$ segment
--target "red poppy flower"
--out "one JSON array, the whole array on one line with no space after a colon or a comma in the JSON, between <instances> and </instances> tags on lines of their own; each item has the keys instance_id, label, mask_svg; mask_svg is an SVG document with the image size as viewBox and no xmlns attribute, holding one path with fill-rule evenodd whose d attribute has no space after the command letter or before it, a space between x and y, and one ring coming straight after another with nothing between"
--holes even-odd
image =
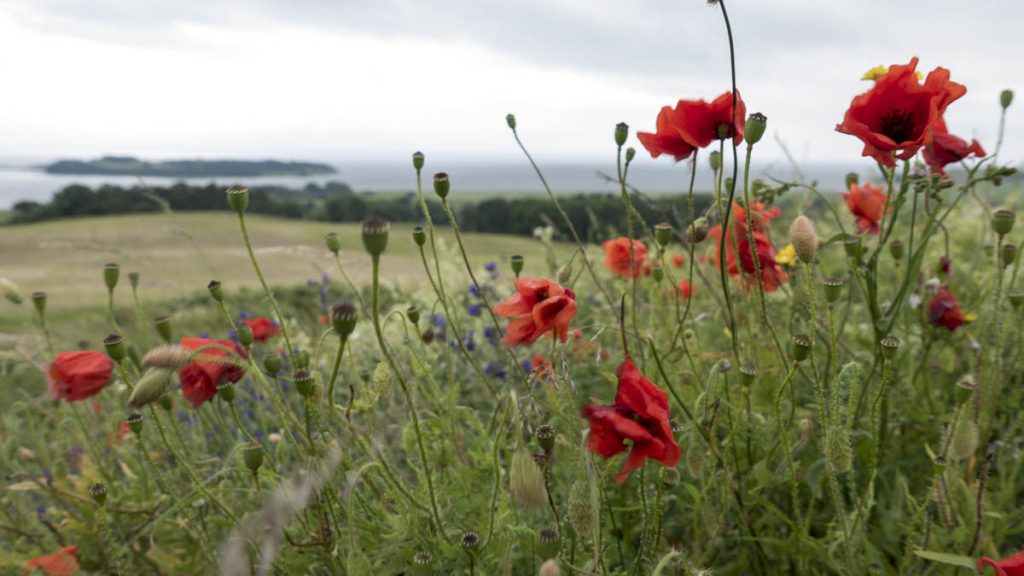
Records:
<instances>
[{"instance_id":1,"label":"red poppy flower","mask_svg":"<svg viewBox=\"0 0 1024 576\"><path fill-rule=\"evenodd\" d=\"M733 203L733 211L734 224L729 227L725 244L727 272L732 276L740 276L740 266L743 272L743 279L749 284L756 284L755 274L760 267L761 281L766 291L774 291L789 278L776 261L776 251L767 234L768 225L771 220L780 216L782 212L776 207L766 211L762 203L755 203L751 214L751 221L753 225L753 235L759 266L755 267L753 251L750 246L745 209L737 203ZM722 266L721 243L722 228L720 224L709 230L709 237L715 238L716 254L716 266Z\"/></svg>"},{"instance_id":2,"label":"red poppy flower","mask_svg":"<svg viewBox=\"0 0 1024 576\"><path fill-rule=\"evenodd\" d=\"M880 231L879 223L882 219L885 210L886 194L883 190L870 184L859 185L851 182L849 191L841 193L850 212L857 217L857 225L859 232L877 235Z\"/></svg>"},{"instance_id":3,"label":"red poppy flower","mask_svg":"<svg viewBox=\"0 0 1024 576\"><path fill-rule=\"evenodd\" d=\"M941 118L949 104L966 94L966 86L950 81L949 70L939 67L929 73L923 84L917 79L916 68L919 59L915 57L906 65L893 65L877 79L873 87L866 92L854 98L841 124L836 127L837 131L858 137L864 144L862 156L869 156L888 167L896 166L893 156L905 160L910 158L926 144L932 129Z\"/></svg>"},{"instance_id":4,"label":"red poppy flower","mask_svg":"<svg viewBox=\"0 0 1024 576\"><path fill-rule=\"evenodd\" d=\"M194 351L202 349L199 354L202 358L195 359L178 372L183 394L193 407L197 408L215 396L218 382L236 382L244 376L245 370L228 362L232 362L232 355L221 347L233 350L241 357L247 357L245 351L231 341L202 338L181 338L181 345L185 350Z\"/></svg>"},{"instance_id":5,"label":"red poppy flower","mask_svg":"<svg viewBox=\"0 0 1024 576\"><path fill-rule=\"evenodd\" d=\"M926 163L937 173L944 174L944 167L949 164L963 160L972 155L976 157L984 157L986 153L977 140L973 140L969 143L960 137L950 134L944 120L941 117L932 129L931 142L924 147L923 156Z\"/></svg>"},{"instance_id":6,"label":"red poppy flower","mask_svg":"<svg viewBox=\"0 0 1024 576\"><path fill-rule=\"evenodd\" d=\"M678 268L682 268L685 261L682 255L677 254L673 255L671 261L673 265Z\"/></svg>"},{"instance_id":7,"label":"red poppy flower","mask_svg":"<svg viewBox=\"0 0 1024 576\"><path fill-rule=\"evenodd\" d=\"M621 237L616 239L607 241L601 244L605 251L605 266L614 274L624 278L639 277L650 271L646 263L648 255L645 245L640 240L632 240L632 254L636 259L636 264L631 266L630 238Z\"/></svg>"},{"instance_id":8,"label":"red poppy flower","mask_svg":"<svg viewBox=\"0 0 1024 576\"><path fill-rule=\"evenodd\" d=\"M494 312L499 316L511 318L505 335L501 342L513 346L532 343L549 331L563 342L568 340L569 325L577 310L576 297L573 291L547 279L526 279L515 281L516 293L495 307Z\"/></svg>"},{"instance_id":9,"label":"red poppy flower","mask_svg":"<svg viewBox=\"0 0 1024 576\"><path fill-rule=\"evenodd\" d=\"M246 325L251 329L254 341L259 342L265 342L270 338L280 333L281 331L277 323L270 319L265 317L259 317L252 319L245 320Z\"/></svg>"},{"instance_id":10,"label":"red poppy flower","mask_svg":"<svg viewBox=\"0 0 1024 576\"><path fill-rule=\"evenodd\" d=\"M27 560L24 564L24 569L28 571L32 571L38 568L50 576L70 576L79 572L79 565L76 558L77 550L77 546L67 546L62 548L57 552L51 555L38 557Z\"/></svg>"},{"instance_id":11,"label":"red poppy flower","mask_svg":"<svg viewBox=\"0 0 1024 576\"><path fill-rule=\"evenodd\" d=\"M674 438L669 420L669 405L667 393L659 388L640 373L628 355L617 371L618 388L614 404L609 406L585 405L582 410L582 416L590 421L591 427L587 448L607 459L627 450L626 439L630 440L632 447L623 468L615 478L616 482L624 482L632 470L642 466L646 458L656 460L670 467L675 466L681 456L681 450Z\"/></svg>"},{"instance_id":12,"label":"red poppy flower","mask_svg":"<svg viewBox=\"0 0 1024 576\"><path fill-rule=\"evenodd\" d=\"M985 565L993 567L997 576L1024 576L1024 551L1017 554L1006 559L997 561L991 558L985 557L978 560L977 567L978 572L981 573Z\"/></svg>"},{"instance_id":13,"label":"red poppy flower","mask_svg":"<svg viewBox=\"0 0 1024 576\"><path fill-rule=\"evenodd\" d=\"M89 398L99 393L110 381L114 365L110 357L103 353L95 351L74 351L58 353L50 365L48 372L50 383L49 389L54 398L74 402Z\"/></svg>"},{"instance_id":14,"label":"red poppy flower","mask_svg":"<svg viewBox=\"0 0 1024 576\"><path fill-rule=\"evenodd\" d=\"M678 292L679 296L688 300L691 298L694 292L695 288L691 283L686 280L681 280L679 284L679 288Z\"/></svg>"},{"instance_id":15,"label":"red poppy flower","mask_svg":"<svg viewBox=\"0 0 1024 576\"><path fill-rule=\"evenodd\" d=\"M677 163L690 156L696 148L684 141L677 128L678 124L676 111L668 106L664 106L656 118L656 133L638 132L637 137L654 159L663 154L671 155Z\"/></svg>"},{"instance_id":16,"label":"red poppy flower","mask_svg":"<svg viewBox=\"0 0 1024 576\"><path fill-rule=\"evenodd\" d=\"M948 278L951 273L952 261L949 256L944 255L940 257L939 262L937 268L937 272Z\"/></svg>"},{"instance_id":17,"label":"red poppy flower","mask_svg":"<svg viewBox=\"0 0 1024 576\"><path fill-rule=\"evenodd\" d=\"M735 130L733 128L734 115L732 110L733 96L731 92L725 92L709 103L703 100L680 100L675 108L673 119L678 133L685 142L695 148L703 148L716 141L725 139L732 136L736 144L743 142L746 116L745 104L737 90L736 99Z\"/></svg>"},{"instance_id":18,"label":"red poppy flower","mask_svg":"<svg viewBox=\"0 0 1024 576\"><path fill-rule=\"evenodd\" d=\"M929 305L927 315L929 323L937 327L943 327L950 331L954 331L965 322L964 315L954 295L953 295L945 285L941 286Z\"/></svg>"}]
</instances>

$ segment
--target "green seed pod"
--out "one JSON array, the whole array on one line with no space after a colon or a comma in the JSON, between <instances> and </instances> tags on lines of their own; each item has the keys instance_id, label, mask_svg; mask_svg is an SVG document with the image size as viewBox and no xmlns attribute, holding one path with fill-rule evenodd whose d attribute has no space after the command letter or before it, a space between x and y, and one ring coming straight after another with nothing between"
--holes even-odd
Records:
<instances>
[{"instance_id":1,"label":"green seed pod","mask_svg":"<svg viewBox=\"0 0 1024 576\"><path fill-rule=\"evenodd\" d=\"M105 483L93 483L89 489L89 493L94 502L100 506L104 505L107 498L107 489Z\"/></svg>"},{"instance_id":2,"label":"green seed pod","mask_svg":"<svg viewBox=\"0 0 1024 576\"><path fill-rule=\"evenodd\" d=\"M159 336L163 339L165 343L170 343L172 336L172 329L169 316L162 315L154 318L154 326Z\"/></svg>"},{"instance_id":3,"label":"green seed pod","mask_svg":"<svg viewBox=\"0 0 1024 576\"><path fill-rule=\"evenodd\" d=\"M818 236L812 221L805 216L801 215L792 222L789 232L789 238L799 259L805 263L812 263L816 258L818 247Z\"/></svg>"},{"instance_id":4,"label":"green seed pod","mask_svg":"<svg viewBox=\"0 0 1024 576\"><path fill-rule=\"evenodd\" d=\"M741 381L744 386L748 387L752 385L758 376L758 371L753 365L742 365L739 370L741 375Z\"/></svg>"},{"instance_id":5,"label":"green seed pod","mask_svg":"<svg viewBox=\"0 0 1024 576\"><path fill-rule=\"evenodd\" d=\"M616 144L620 147L624 145L628 138L629 132L629 126L625 123L620 122L615 126L614 135L614 139Z\"/></svg>"},{"instance_id":6,"label":"green seed pod","mask_svg":"<svg viewBox=\"0 0 1024 576\"><path fill-rule=\"evenodd\" d=\"M33 292L31 297L34 305L39 314L44 314L47 302L47 296L46 292L42 291Z\"/></svg>"},{"instance_id":7,"label":"green seed pod","mask_svg":"<svg viewBox=\"0 0 1024 576\"><path fill-rule=\"evenodd\" d=\"M557 281L561 284L567 284L571 280L572 274L572 266L567 263L567 264L560 266L556 273L556 277Z\"/></svg>"},{"instance_id":8,"label":"green seed pod","mask_svg":"<svg viewBox=\"0 0 1024 576\"><path fill-rule=\"evenodd\" d=\"M965 418L961 418L956 427L950 441L950 451L953 457L958 460L966 460L973 456L977 448L979 440L979 431L977 426L971 419Z\"/></svg>"},{"instance_id":9,"label":"green seed pod","mask_svg":"<svg viewBox=\"0 0 1024 576\"><path fill-rule=\"evenodd\" d=\"M754 113L747 117L744 133L744 137L749 146L752 146L761 140L766 130L767 117L760 113Z\"/></svg>"},{"instance_id":10,"label":"green seed pod","mask_svg":"<svg viewBox=\"0 0 1024 576\"><path fill-rule=\"evenodd\" d=\"M1024 291L1013 291L1008 294L1008 298L1011 304L1015 309L1020 308L1021 304L1024 304Z\"/></svg>"},{"instance_id":11,"label":"green seed pod","mask_svg":"<svg viewBox=\"0 0 1024 576\"><path fill-rule=\"evenodd\" d=\"M450 190L450 180L448 174L443 172L439 172L434 175L433 180L434 193L443 200L447 198Z\"/></svg>"},{"instance_id":12,"label":"green seed pod","mask_svg":"<svg viewBox=\"0 0 1024 576\"><path fill-rule=\"evenodd\" d=\"M339 236L335 232L331 232L325 235L325 244L329 251L336 255L339 253L341 246L341 241Z\"/></svg>"},{"instance_id":13,"label":"green seed pod","mask_svg":"<svg viewBox=\"0 0 1024 576\"><path fill-rule=\"evenodd\" d=\"M947 459L941 456L937 456L933 461L933 472L937 475L942 474L945 470L948 464Z\"/></svg>"},{"instance_id":14,"label":"green seed pod","mask_svg":"<svg viewBox=\"0 0 1024 576\"><path fill-rule=\"evenodd\" d=\"M223 302L223 291L222 286L220 281L216 280L211 280L208 285L208 290L211 296L215 301L219 302Z\"/></svg>"},{"instance_id":15,"label":"green seed pod","mask_svg":"<svg viewBox=\"0 0 1024 576\"><path fill-rule=\"evenodd\" d=\"M103 276L105 284L109 291L113 291L118 283L120 271L119 265L116 263L107 263L104 267L103 272Z\"/></svg>"},{"instance_id":16,"label":"green seed pod","mask_svg":"<svg viewBox=\"0 0 1024 576\"><path fill-rule=\"evenodd\" d=\"M506 117L506 123L510 129L515 130L517 125L515 115L510 113Z\"/></svg>"},{"instance_id":17,"label":"green seed pod","mask_svg":"<svg viewBox=\"0 0 1024 576\"><path fill-rule=\"evenodd\" d=\"M271 353L263 358L263 364L266 371L272 377L276 376L280 371L283 362L281 356L275 353Z\"/></svg>"},{"instance_id":18,"label":"green seed pod","mask_svg":"<svg viewBox=\"0 0 1024 576\"><path fill-rule=\"evenodd\" d=\"M625 157L627 164L633 161L635 157L636 153L636 149L632 147L627 148L625 153Z\"/></svg>"},{"instance_id":19,"label":"green seed pod","mask_svg":"<svg viewBox=\"0 0 1024 576\"><path fill-rule=\"evenodd\" d=\"M129 281L130 285L133 290L138 288L139 281L140 277L140 273L132 271L127 274Z\"/></svg>"},{"instance_id":20,"label":"green seed pod","mask_svg":"<svg viewBox=\"0 0 1024 576\"><path fill-rule=\"evenodd\" d=\"M174 408L174 403L170 396L164 395L158 401L158 405L165 411L169 412Z\"/></svg>"},{"instance_id":21,"label":"green seed pod","mask_svg":"<svg viewBox=\"0 0 1024 576\"><path fill-rule=\"evenodd\" d=\"M716 172L721 169L722 163L722 154L718 151L712 151L709 155L709 164L712 170Z\"/></svg>"},{"instance_id":22,"label":"green seed pod","mask_svg":"<svg viewBox=\"0 0 1024 576\"><path fill-rule=\"evenodd\" d=\"M1014 210L1006 208L1001 208L994 211L991 216L991 225L994 231L1001 236L1008 235L1012 230L1015 224L1016 215Z\"/></svg>"},{"instance_id":23,"label":"green seed pod","mask_svg":"<svg viewBox=\"0 0 1024 576\"><path fill-rule=\"evenodd\" d=\"M973 375L968 373L962 376L956 383L956 390L955 390L958 403L962 404L968 401L973 395L977 387L975 380Z\"/></svg>"},{"instance_id":24,"label":"green seed pod","mask_svg":"<svg viewBox=\"0 0 1024 576\"><path fill-rule=\"evenodd\" d=\"M673 232L670 224L663 222L655 225L655 238L657 243L662 247L666 247L671 241Z\"/></svg>"},{"instance_id":25,"label":"green seed pod","mask_svg":"<svg viewBox=\"0 0 1024 576\"><path fill-rule=\"evenodd\" d=\"M1003 267L1006 268L1013 264L1016 260L1018 255L1018 249L1016 245L1008 243L1002 245L1000 251L1000 260Z\"/></svg>"},{"instance_id":26,"label":"green seed pod","mask_svg":"<svg viewBox=\"0 0 1024 576\"><path fill-rule=\"evenodd\" d=\"M886 336L880 340L880 345L882 349L883 356L888 360L892 360L901 345L901 341L897 338L893 336Z\"/></svg>"},{"instance_id":27,"label":"green seed pod","mask_svg":"<svg viewBox=\"0 0 1024 576\"><path fill-rule=\"evenodd\" d=\"M353 333L357 323L358 316L357 309L351 303L343 302L333 306L331 310L331 322L340 339L345 340Z\"/></svg>"},{"instance_id":28,"label":"green seed pod","mask_svg":"<svg viewBox=\"0 0 1024 576\"><path fill-rule=\"evenodd\" d=\"M509 473L510 490L515 499L525 507L537 509L547 504L547 494L543 473L531 455L522 449L518 449L513 456Z\"/></svg>"},{"instance_id":29,"label":"green seed pod","mask_svg":"<svg viewBox=\"0 0 1024 576\"><path fill-rule=\"evenodd\" d=\"M1005 110L1010 106L1012 102L1014 97L1014 91L1007 89L1000 92L1000 103L1001 107Z\"/></svg>"},{"instance_id":30,"label":"green seed pod","mask_svg":"<svg viewBox=\"0 0 1024 576\"><path fill-rule=\"evenodd\" d=\"M847 190L851 188L851 186L859 184L859 176L856 172L851 172L846 175L845 180L845 187Z\"/></svg>"},{"instance_id":31,"label":"green seed pod","mask_svg":"<svg viewBox=\"0 0 1024 576\"><path fill-rule=\"evenodd\" d=\"M234 186L227 189L226 193L229 205L235 212L241 215L246 211L249 203L249 189L241 186Z\"/></svg>"},{"instance_id":32,"label":"green seed pod","mask_svg":"<svg viewBox=\"0 0 1024 576\"><path fill-rule=\"evenodd\" d=\"M411 573L412 576L431 576L434 574L434 570L433 566L434 562L433 556L428 550L418 550L412 560L413 567Z\"/></svg>"},{"instance_id":33,"label":"green seed pod","mask_svg":"<svg viewBox=\"0 0 1024 576\"><path fill-rule=\"evenodd\" d=\"M241 324L237 326L237 336L239 344L244 348L248 349L254 341L254 336L251 328L245 324Z\"/></svg>"},{"instance_id":34,"label":"green seed pod","mask_svg":"<svg viewBox=\"0 0 1024 576\"><path fill-rule=\"evenodd\" d=\"M379 257L387 248L390 226L389 222L379 217L371 216L362 222L361 227L361 234L364 247L369 254L374 257Z\"/></svg>"},{"instance_id":35,"label":"green seed pod","mask_svg":"<svg viewBox=\"0 0 1024 576\"><path fill-rule=\"evenodd\" d=\"M425 243L427 238L425 229L421 226L415 226L412 233L414 241L418 246L422 247Z\"/></svg>"},{"instance_id":36,"label":"green seed pod","mask_svg":"<svg viewBox=\"0 0 1024 576\"><path fill-rule=\"evenodd\" d=\"M523 256L519 255L514 255L510 257L510 265L511 269L517 278L518 278L524 267L524 260Z\"/></svg>"},{"instance_id":37,"label":"green seed pod","mask_svg":"<svg viewBox=\"0 0 1024 576\"><path fill-rule=\"evenodd\" d=\"M807 359L811 353L812 342L811 338L806 334L797 334L792 336L792 352L795 362L801 362Z\"/></svg>"},{"instance_id":38,"label":"green seed pod","mask_svg":"<svg viewBox=\"0 0 1024 576\"><path fill-rule=\"evenodd\" d=\"M293 375L293 382L296 389L301 396L308 397L312 396L314 392L315 384L314 380L310 373L305 370L298 370Z\"/></svg>"},{"instance_id":39,"label":"green seed pod","mask_svg":"<svg viewBox=\"0 0 1024 576\"><path fill-rule=\"evenodd\" d=\"M126 357L126 346L122 336L116 334L112 334L104 339L104 345L106 352L115 362L120 363Z\"/></svg>"},{"instance_id":40,"label":"green seed pod","mask_svg":"<svg viewBox=\"0 0 1024 576\"><path fill-rule=\"evenodd\" d=\"M225 380L218 383L216 387L218 397L222 400L228 403L232 403L236 397L236 393L233 383Z\"/></svg>"},{"instance_id":41,"label":"green seed pod","mask_svg":"<svg viewBox=\"0 0 1024 576\"><path fill-rule=\"evenodd\" d=\"M256 474L262 465L264 460L264 452L262 447L258 444L249 444L242 449L242 455L244 466L254 474Z\"/></svg>"},{"instance_id":42,"label":"green seed pod","mask_svg":"<svg viewBox=\"0 0 1024 576\"><path fill-rule=\"evenodd\" d=\"M420 171L423 167L425 163L425 157L423 153L419 151L413 152L412 159L413 165L415 170Z\"/></svg>"},{"instance_id":43,"label":"green seed pod","mask_svg":"<svg viewBox=\"0 0 1024 576\"><path fill-rule=\"evenodd\" d=\"M460 539L460 543L464 550L471 554L477 552L480 544L480 537L474 532L465 532Z\"/></svg>"},{"instance_id":44,"label":"green seed pod","mask_svg":"<svg viewBox=\"0 0 1024 576\"><path fill-rule=\"evenodd\" d=\"M904 254L904 245L902 241L898 239L892 241L889 245L889 252L893 259L897 261L901 260Z\"/></svg>"},{"instance_id":45,"label":"green seed pod","mask_svg":"<svg viewBox=\"0 0 1024 576\"><path fill-rule=\"evenodd\" d=\"M570 490L568 509L568 519L575 533L584 540L590 536L596 514L593 504L590 486L586 479L579 479L574 482Z\"/></svg>"},{"instance_id":46,"label":"green seed pod","mask_svg":"<svg viewBox=\"0 0 1024 576\"><path fill-rule=\"evenodd\" d=\"M856 261L859 261L862 255L862 247L861 238L858 236L848 236L844 241L844 249L849 257L850 257Z\"/></svg>"},{"instance_id":47,"label":"green seed pod","mask_svg":"<svg viewBox=\"0 0 1024 576\"><path fill-rule=\"evenodd\" d=\"M409 306L406 311L406 315L410 322L417 325L420 318L420 312L416 306Z\"/></svg>"},{"instance_id":48,"label":"green seed pod","mask_svg":"<svg viewBox=\"0 0 1024 576\"><path fill-rule=\"evenodd\" d=\"M144 419L142 414L137 412L133 412L126 418L126 422L133 433L137 435L141 433L143 426Z\"/></svg>"},{"instance_id":49,"label":"green seed pod","mask_svg":"<svg viewBox=\"0 0 1024 576\"><path fill-rule=\"evenodd\" d=\"M549 453L553 450L555 443L556 432L553 426L549 425L543 425L537 428L535 435L539 444L545 453Z\"/></svg>"},{"instance_id":50,"label":"green seed pod","mask_svg":"<svg viewBox=\"0 0 1024 576\"><path fill-rule=\"evenodd\" d=\"M173 372L164 369L152 368L145 372L141 378L137 381L128 399L128 405L132 408L140 408L161 398L170 387L173 379Z\"/></svg>"},{"instance_id":51,"label":"green seed pod","mask_svg":"<svg viewBox=\"0 0 1024 576\"><path fill-rule=\"evenodd\" d=\"M561 550L561 544L559 532L556 527L544 527L537 531L537 548L536 546L537 555L542 559L548 559L555 558Z\"/></svg>"},{"instance_id":52,"label":"green seed pod","mask_svg":"<svg viewBox=\"0 0 1024 576\"><path fill-rule=\"evenodd\" d=\"M652 278L655 283L660 283L664 277L664 272L660 264L656 263L651 266L651 270Z\"/></svg>"},{"instance_id":53,"label":"green seed pod","mask_svg":"<svg viewBox=\"0 0 1024 576\"><path fill-rule=\"evenodd\" d=\"M828 278L823 281L824 291L826 301L830 304L834 304L841 296L845 281L843 278Z\"/></svg>"}]
</instances>

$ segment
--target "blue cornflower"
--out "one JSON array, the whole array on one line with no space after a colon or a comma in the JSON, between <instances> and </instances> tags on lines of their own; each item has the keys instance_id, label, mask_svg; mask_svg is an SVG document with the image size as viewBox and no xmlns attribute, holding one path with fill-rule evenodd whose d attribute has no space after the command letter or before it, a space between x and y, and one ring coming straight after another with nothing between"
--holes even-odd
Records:
<instances>
[{"instance_id":1,"label":"blue cornflower","mask_svg":"<svg viewBox=\"0 0 1024 576\"><path fill-rule=\"evenodd\" d=\"M469 316L478 317L481 315L481 307L477 304L471 304L468 309Z\"/></svg>"}]
</instances>

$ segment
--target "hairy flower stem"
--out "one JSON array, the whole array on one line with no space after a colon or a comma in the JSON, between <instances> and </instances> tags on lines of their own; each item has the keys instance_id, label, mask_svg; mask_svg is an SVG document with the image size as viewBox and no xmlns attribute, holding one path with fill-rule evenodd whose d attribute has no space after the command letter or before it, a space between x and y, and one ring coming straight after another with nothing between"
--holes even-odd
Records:
<instances>
[{"instance_id":1,"label":"hairy flower stem","mask_svg":"<svg viewBox=\"0 0 1024 576\"><path fill-rule=\"evenodd\" d=\"M359 303L360 309L365 315L367 312L366 304L361 292L358 289L345 270L344 266L342 265L339 253L334 253L335 259L336 267L340 273Z\"/></svg>"},{"instance_id":2,"label":"hairy flower stem","mask_svg":"<svg viewBox=\"0 0 1024 576\"><path fill-rule=\"evenodd\" d=\"M794 523L802 529L804 525L802 518L803 514L802 507L800 503L798 472L793 457L792 449L781 408L782 400L788 387L792 384L793 379L798 369L798 364L794 362L782 383L775 392L773 405L775 419L787 464L790 473L791 505L794 512ZM803 533L793 533L799 543L803 538Z\"/></svg>"},{"instance_id":3,"label":"hairy flower stem","mask_svg":"<svg viewBox=\"0 0 1024 576\"><path fill-rule=\"evenodd\" d=\"M107 554L113 562L112 571L117 576L129 573L124 564L124 559L123 554L114 537L106 511L105 506L99 504L97 512L98 520L100 524L104 543Z\"/></svg>"},{"instance_id":4,"label":"hairy flower stem","mask_svg":"<svg viewBox=\"0 0 1024 576\"><path fill-rule=\"evenodd\" d=\"M112 288L108 290L108 315L111 328L115 334L121 334L121 329L116 319L114 308L114 291Z\"/></svg>"},{"instance_id":5,"label":"hairy flower stem","mask_svg":"<svg viewBox=\"0 0 1024 576\"><path fill-rule=\"evenodd\" d=\"M379 306L379 287L380 255L375 253L372 257L372 279L371 316L378 344L396 378L399 383L409 407L412 420L422 467L422 473L426 483L436 530L447 540L447 538L438 508L428 459L423 440L419 418L409 386L403 374L400 370L384 338L378 314Z\"/></svg>"},{"instance_id":6,"label":"hairy flower stem","mask_svg":"<svg viewBox=\"0 0 1024 576\"><path fill-rule=\"evenodd\" d=\"M646 481L646 462L640 466L639 477L639 485L638 489L641 497L641 529L639 547L634 560L633 573L638 574L642 574L643 563L646 552L646 547L647 541L646 536L650 526L650 513L648 507L648 503Z\"/></svg>"},{"instance_id":7,"label":"hairy flower stem","mask_svg":"<svg viewBox=\"0 0 1024 576\"><path fill-rule=\"evenodd\" d=\"M335 358L330 377L328 381L328 389L326 399L328 407L333 406L334 400L334 393L335 385L348 338L340 336L338 349ZM346 418L350 420L351 411L354 394L350 394L349 404L346 413Z\"/></svg>"},{"instance_id":8,"label":"hairy flower stem","mask_svg":"<svg viewBox=\"0 0 1024 576\"><path fill-rule=\"evenodd\" d=\"M249 257L267 299L279 324L282 336L283 336L289 357L293 366L295 365L295 350L292 345L288 332L287 325L274 296L267 283L256 258L243 213L239 211L238 216L240 228Z\"/></svg>"},{"instance_id":9,"label":"hairy flower stem","mask_svg":"<svg viewBox=\"0 0 1024 576\"><path fill-rule=\"evenodd\" d=\"M55 356L55 350L52 343L52 338L45 319L45 312L42 310L37 310L37 314L40 328L46 347L49 357L52 358Z\"/></svg>"},{"instance_id":10,"label":"hairy flower stem","mask_svg":"<svg viewBox=\"0 0 1024 576\"><path fill-rule=\"evenodd\" d=\"M627 237L629 241L631 297L630 313L634 333L639 334L637 322L636 305L638 281L641 274L640 264L636 259L634 243L633 212L633 208L626 185L626 177L628 170L628 162L624 170L622 163L622 145L617 147L617 173L620 186L622 199L626 209L626 219Z\"/></svg>"}]
</instances>

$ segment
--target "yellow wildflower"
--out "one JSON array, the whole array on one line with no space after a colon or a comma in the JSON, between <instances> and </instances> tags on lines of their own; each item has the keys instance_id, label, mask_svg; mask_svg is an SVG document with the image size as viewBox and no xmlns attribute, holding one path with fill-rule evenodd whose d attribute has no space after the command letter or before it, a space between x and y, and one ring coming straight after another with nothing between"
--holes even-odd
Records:
<instances>
[{"instance_id":1,"label":"yellow wildflower","mask_svg":"<svg viewBox=\"0 0 1024 576\"><path fill-rule=\"evenodd\" d=\"M777 264L788 267L794 266L797 260L795 249L793 244L789 244L778 253L777 252L775 260Z\"/></svg>"}]
</instances>

